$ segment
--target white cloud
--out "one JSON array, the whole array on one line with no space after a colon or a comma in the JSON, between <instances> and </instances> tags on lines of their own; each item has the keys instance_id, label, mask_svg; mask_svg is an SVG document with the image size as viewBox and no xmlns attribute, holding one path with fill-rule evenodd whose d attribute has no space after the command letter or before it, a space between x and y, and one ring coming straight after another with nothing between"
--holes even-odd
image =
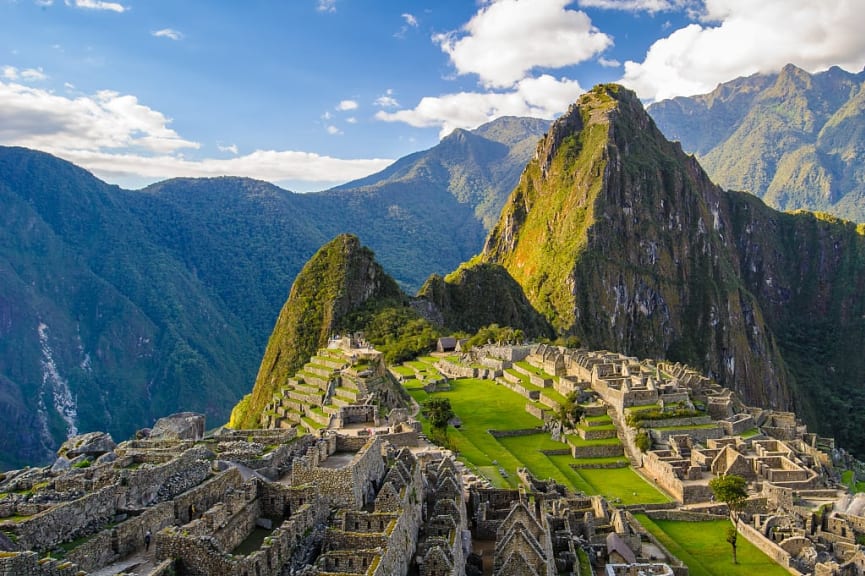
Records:
<instances>
[{"instance_id":1,"label":"white cloud","mask_svg":"<svg viewBox=\"0 0 865 576\"><path fill-rule=\"evenodd\" d=\"M336 12L336 0L317 0L317 10L321 12Z\"/></svg>"},{"instance_id":2,"label":"white cloud","mask_svg":"<svg viewBox=\"0 0 865 576\"><path fill-rule=\"evenodd\" d=\"M183 34L176 30L169 28L159 29L150 33L155 37L162 37L177 41L183 38Z\"/></svg>"},{"instance_id":3,"label":"white cloud","mask_svg":"<svg viewBox=\"0 0 865 576\"><path fill-rule=\"evenodd\" d=\"M655 42L648 51L643 62L626 61L623 83L636 90L641 98L658 100L678 96L708 92L721 82L758 72L773 72L790 62L812 72L837 65L849 70L860 71L865 63L865 11L858 0L838 0L830 2L807 0L704 0L703 22L690 24Z\"/></svg>"},{"instance_id":4,"label":"white cloud","mask_svg":"<svg viewBox=\"0 0 865 576\"><path fill-rule=\"evenodd\" d=\"M276 183L287 181L336 183L349 181L380 171L392 163L392 159L341 159L309 152L293 151L258 150L246 155L224 159L189 160L182 157L167 155L147 156L129 153L112 153L76 150L48 151L90 170L100 177L110 182L121 182L127 180L150 183L160 180L175 177L207 177L227 175L254 178Z\"/></svg>"},{"instance_id":5,"label":"white cloud","mask_svg":"<svg viewBox=\"0 0 865 576\"><path fill-rule=\"evenodd\" d=\"M580 0L579 3L582 8L595 8L636 12L644 11L652 13L680 9L694 0Z\"/></svg>"},{"instance_id":6,"label":"white cloud","mask_svg":"<svg viewBox=\"0 0 865 576\"><path fill-rule=\"evenodd\" d=\"M0 138L3 142L37 148L97 150L135 148L157 153L170 152L185 148L198 148L199 144L184 139L168 127L170 120L160 113L140 104L136 97L103 90L93 95L69 98L19 84L0 82Z\"/></svg>"},{"instance_id":7,"label":"white cloud","mask_svg":"<svg viewBox=\"0 0 865 576\"><path fill-rule=\"evenodd\" d=\"M66 0L66 5L81 8L97 10L114 11L112 12L122 13L130 9L129 8L119 3L99 0Z\"/></svg>"},{"instance_id":8,"label":"white cloud","mask_svg":"<svg viewBox=\"0 0 865 576\"><path fill-rule=\"evenodd\" d=\"M399 102L393 97L394 93L393 89L388 88L385 93L377 98L374 102L376 106L385 108L392 107L399 107Z\"/></svg>"},{"instance_id":9,"label":"white cloud","mask_svg":"<svg viewBox=\"0 0 865 576\"><path fill-rule=\"evenodd\" d=\"M339 128L333 125L327 125L326 128L327 133L331 135L339 135L343 133Z\"/></svg>"},{"instance_id":10,"label":"white cloud","mask_svg":"<svg viewBox=\"0 0 865 576\"><path fill-rule=\"evenodd\" d=\"M200 148L198 143L184 139L169 127L171 121L161 113L139 103L136 97L107 90L72 98L11 82L0 81L0 144L23 146L42 150L76 163L108 181L118 183L129 181L148 183L171 177L200 177L224 175L244 176L275 182L302 182L333 183L349 181L381 170L391 163L391 159L342 159L301 151L257 150L246 155L222 159L211 158L195 159L184 158L180 151ZM219 145L218 150L237 155L237 145Z\"/></svg>"},{"instance_id":11,"label":"white cloud","mask_svg":"<svg viewBox=\"0 0 865 576\"><path fill-rule=\"evenodd\" d=\"M30 82L46 80L48 77L43 71L42 67L36 68L19 69L15 67L6 65L0 68L0 77L7 80L16 81L28 81Z\"/></svg>"},{"instance_id":12,"label":"white cloud","mask_svg":"<svg viewBox=\"0 0 865 576\"><path fill-rule=\"evenodd\" d=\"M347 119L346 117L346 122L350 124L355 124L357 123L357 119L354 117L348 117Z\"/></svg>"},{"instance_id":13,"label":"white cloud","mask_svg":"<svg viewBox=\"0 0 865 576\"><path fill-rule=\"evenodd\" d=\"M418 27L418 22L415 16L409 13L404 13L400 15L404 20L407 25L413 27Z\"/></svg>"},{"instance_id":14,"label":"white cloud","mask_svg":"<svg viewBox=\"0 0 865 576\"><path fill-rule=\"evenodd\" d=\"M340 103L336 106L336 110L342 111L346 111L355 110L359 107L358 103L354 100L347 99L339 102Z\"/></svg>"},{"instance_id":15,"label":"white cloud","mask_svg":"<svg viewBox=\"0 0 865 576\"><path fill-rule=\"evenodd\" d=\"M556 79L548 74L535 78L526 78L518 82L513 90L506 92L463 92L435 97L424 97L415 108L393 112L379 111L375 117L380 120L390 122L403 122L416 127L440 127L440 136L445 136L456 128L474 128L497 117L509 115L551 118L565 111L572 102L584 91L578 82L564 78Z\"/></svg>"},{"instance_id":16,"label":"white cloud","mask_svg":"<svg viewBox=\"0 0 865 576\"><path fill-rule=\"evenodd\" d=\"M53 4L54 0L34 0L34 3L38 6L46 7L54 5Z\"/></svg>"},{"instance_id":17,"label":"white cloud","mask_svg":"<svg viewBox=\"0 0 865 576\"><path fill-rule=\"evenodd\" d=\"M433 39L449 57L459 74L476 73L486 87L509 87L526 76L528 72L536 68L559 68L579 63L588 59L612 45L611 37L599 31L584 12L566 9L571 0L535 0L531 2L515 0L490 0L482 6L460 32L436 35Z\"/></svg>"},{"instance_id":18,"label":"white cloud","mask_svg":"<svg viewBox=\"0 0 865 576\"><path fill-rule=\"evenodd\" d=\"M609 59L601 56L598 60L599 64L604 67L617 67L621 66L621 61L614 59Z\"/></svg>"}]
</instances>

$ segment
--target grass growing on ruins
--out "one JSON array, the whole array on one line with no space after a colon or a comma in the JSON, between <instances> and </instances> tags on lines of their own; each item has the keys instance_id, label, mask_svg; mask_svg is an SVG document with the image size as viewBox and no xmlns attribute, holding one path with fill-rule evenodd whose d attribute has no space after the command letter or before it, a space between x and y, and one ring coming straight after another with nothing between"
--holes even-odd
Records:
<instances>
[{"instance_id":1,"label":"grass growing on ruins","mask_svg":"<svg viewBox=\"0 0 865 576\"><path fill-rule=\"evenodd\" d=\"M855 481L854 483L855 474L853 470L847 470L842 473L841 479L843 483L849 488L851 492L855 493L860 492L865 492L865 481Z\"/></svg>"},{"instance_id":2,"label":"grass growing on ruins","mask_svg":"<svg viewBox=\"0 0 865 576\"><path fill-rule=\"evenodd\" d=\"M629 467L621 468L608 469L588 468L580 469L576 471L593 490L594 494L601 494L610 500L619 501L624 505L637 504L666 503L671 499L664 494Z\"/></svg>"},{"instance_id":3,"label":"grass growing on ruins","mask_svg":"<svg viewBox=\"0 0 865 576\"><path fill-rule=\"evenodd\" d=\"M725 534L730 522L726 520L699 522L691 522L660 520L652 520L643 514L636 514L638 521L657 538L672 553L688 565L691 576L749 576L756 574L763 576L786 576L788 572L740 535L737 546L738 565L732 563L731 547L725 540Z\"/></svg>"}]
</instances>

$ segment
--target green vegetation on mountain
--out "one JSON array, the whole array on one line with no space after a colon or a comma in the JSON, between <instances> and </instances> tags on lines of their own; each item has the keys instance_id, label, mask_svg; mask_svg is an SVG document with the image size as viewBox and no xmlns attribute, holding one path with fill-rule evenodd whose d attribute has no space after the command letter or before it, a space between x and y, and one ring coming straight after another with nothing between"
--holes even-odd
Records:
<instances>
[{"instance_id":1,"label":"green vegetation on mountain","mask_svg":"<svg viewBox=\"0 0 865 576\"><path fill-rule=\"evenodd\" d=\"M269 340L250 399L240 403L232 413L230 425L236 428L256 427L261 412L275 391L306 362L319 348L324 347L331 335L360 327L347 325L348 316L367 305L382 308L392 306L408 306L404 296L395 282L375 260L372 251L362 246L357 237L343 234L321 247L305 265L295 280L288 298L280 314Z\"/></svg>"},{"instance_id":2,"label":"green vegetation on mountain","mask_svg":"<svg viewBox=\"0 0 865 576\"><path fill-rule=\"evenodd\" d=\"M813 75L789 64L779 74L758 74L719 85L713 92L705 95L677 98L652 104L649 111L665 134L672 139L680 140L685 150L694 152L713 180L726 188L750 192L764 199L769 205L782 210L806 209L827 211L841 217L865 222L865 152L861 145L865 129L865 71L853 74L836 67Z\"/></svg>"},{"instance_id":3,"label":"green vegetation on mountain","mask_svg":"<svg viewBox=\"0 0 865 576\"><path fill-rule=\"evenodd\" d=\"M461 132L437 146L393 164L393 169L341 188L316 194L294 194L267 183L241 178L173 179L134 192L107 185L82 170L49 155L18 148L0 148L0 399L0 411L8 424L0 433L0 468L45 462L69 432L70 421L80 431L107 430L120 439L178 409L203 411L213 423L225 422L232 404L249 388L286 292L303 265L327 239L352 231L378 253L384 267L408 290L416 290L431 273L445 273L478 252L486 232L483 218L506 198L547 122L522 119L500 119L471 132ZM436 330L401 307L390 314L407 316L400 333L389 346L383 337L376 342L396 357L414 353ZM412 175L390 178L398 169L413 166Z\"/></svg>"},{"instance_id":4,"label":"green vegetation on mountain","mask_svg":"<svg viewBox=\"0 0 865 576\"><path fill-rule=\"evenodd\" d=\"M434 275L430 277L418 293L419 301L416 306L429 318L451 330L475 333L483 327L493 324L521 329L525 335L536 338L552 337L552 329L544 317L535 310L520 286L501 265L473 261L460 266L457 270L445 277Z\"/></svg>"},{"instance_id":5,"label":"green vegetation on mountain","mask_svg":"<svg viewBox=\"0 0 865 576\"><path fill-rule=\"evenodd\" d=\"M663 137L632 92L615 86L598 86L586 95L552 126L507 203L500 220L488 238L482 261L503 266L522 287L534 308L544 313L560 335L576 335L588 348L607 348L638 356L666 358L698 366L757 405L798 411L813 429L835 436L841 444L858 453L865 452L865 419L856 408L865 397L861 382L865 359L855 351L865 346L865 259L865 228L824 215L778 213L751 195L724 191L710 182L696 161Z\"/></svg>"},{"instance_id":6,"label":"green vegetation on mountain","mask_svg":"<svg viewBox=\"0 0 865 576\"><path fill-rule=\"evenodd\" d=\"M247 385L244 377L258 355L246 328L182 263L159 249L122 201L120 189L102 183L83 170L39 152L7 147L0 155L0 339L0 412L7 420L0 437L1 467L45 461L72 430L106 430L116 437L125 437L182 406L217 419L227 417L226 403L239 396Z\"/></svg>"}]
</instances>

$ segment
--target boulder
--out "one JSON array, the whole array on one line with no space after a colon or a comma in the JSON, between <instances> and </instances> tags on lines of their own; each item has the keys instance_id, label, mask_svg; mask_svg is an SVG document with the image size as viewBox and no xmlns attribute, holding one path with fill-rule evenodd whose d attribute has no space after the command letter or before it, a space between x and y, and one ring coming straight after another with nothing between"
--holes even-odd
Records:
<instances>
[{"instance_id":1,"label":"boulder","mask_svg":"<svg viewBox=\"0 0 865 576\"><path fill-rule=\"evenodd\" d=\"M199 440L204 437L205 425L205 417L201 414L190 412L184 412L175 414L159 419L153 427L149 436L150 440Z\"/></svg>"},{"instance_id":2,"label":"boulder","mask_svg":"<svg viewBox=\"0 0 865 576\"><path fill-rule=\"evenodd\" d=\"M95 462L96 465L111 463L116 461L117 457L115 452L108 452L98 457Z\"/></svg>"},{"instance_id":3,"label":"boulder","mask_svg":"<svg viewBox=\"0 0 865 576\"><path fill-rule=\"evenodd\" d=\"M89 456L95 459L105 453L113 451L116 446L111 436L104 432L91 432L84 434L75 436L65 441L57 452L58 456L62 456L68 459L74 459L79 456L84 455Z\"/></svg>"},{"instance_id":4,"label":"boulder","mask_svg":"<svg viewBox=\"0 0 865 576\"><path fill-rule=\"evenodd\" d=\"M70 460L62 456L59 456L51 467L51 472L61 472L69 470L71 466Z\"/></svg>"}]
</instances>

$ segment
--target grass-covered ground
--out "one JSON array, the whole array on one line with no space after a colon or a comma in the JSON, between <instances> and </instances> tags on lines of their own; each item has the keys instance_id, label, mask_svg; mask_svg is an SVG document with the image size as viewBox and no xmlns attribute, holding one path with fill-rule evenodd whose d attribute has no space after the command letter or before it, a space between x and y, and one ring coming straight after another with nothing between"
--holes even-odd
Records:
<instances>
[{"instance_id":1,"label":"grass-covered ground","mask_svg":"<svg viewBox=\"0 0 865 576\"><path fill-rule=\"evenodd\" d=\"M543 479L551 478L573 489L592 494L600 494L626 504L666 502L668 498L629 468L575 470L569 465L579 462L569 455L548 456L541 451L567 449L567 444L552 440L546 432L497 439L488 432L492 429L499 430L530 429L540 427L543 422L525 411L526 398L492 381L473 379L457 379L451 381L451 390L433 393L435 397L449 398L454 413L463 421L459 429L448 427L448 443L469 466L492 481L498 487L517 487L516 469L526 467L537 477ZM420 405L430 397L418 384L414 385L407 382L405 387ZM593 458L579 460L588 463L622 462L624 458ZM615 439L582 442L590 444L606 444L620 442ZM424 422L424 431L429 433L428 423Z\"/></svg>"},{"instance_id":2,"label":"grass-covered ground","mask_svg":"<svg viewBox=\"0 0 865 576\"><path fill-rule=\"evenodd\" d=\"M785 576L789 573L740 535L737 544L738 564L733 564L731 547L726 541L726 531L731 522L726 520L691 522L659 520L653 521L643 514L636 514L637 519L648 530L672 553L688 565L691 576Z\"/></svg>"},{"instance_id":3,"label":"grass-covered ground","mask_svg":"<svg viewBox=\"0 0 865 576\"><path fill-rule=\"evenodd\" d=\"M860 492L865 492L865 481L854 481L855 475L853 470L847 470L842 473L841 479L843 483L849 488L851 492L855 493Z\"/></svg>"}]
</instances>

